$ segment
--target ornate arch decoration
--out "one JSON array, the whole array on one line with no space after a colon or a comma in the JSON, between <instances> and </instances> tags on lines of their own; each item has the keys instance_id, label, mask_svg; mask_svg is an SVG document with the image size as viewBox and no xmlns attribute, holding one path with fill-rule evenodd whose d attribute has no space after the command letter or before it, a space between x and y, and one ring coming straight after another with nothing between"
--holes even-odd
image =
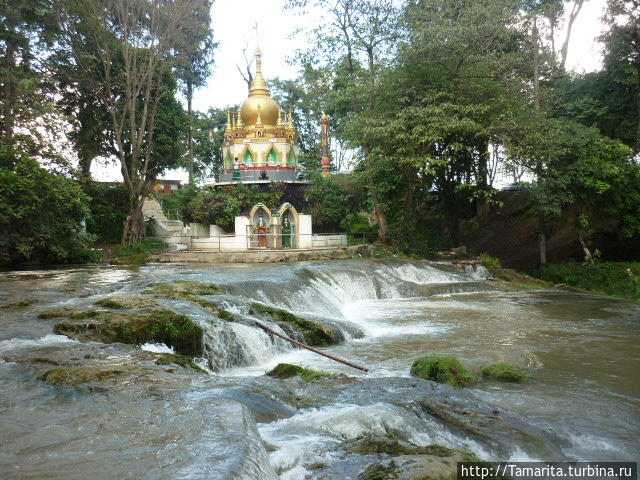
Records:
<instances>
[{"instance_id":1,"label":"ornate arch decoration","mask_svg":"<svg viewBox=\"0 0 640 480\"><path fill-rule=\"evenodd\" d=\"M299 225L299 215L297 211L294 206L287 202L286 202L284 203L283 203L278 211L281 222L284 220L284 216L287 211L291 212L293 216L295 225Z\"/></svg>"},{"instance_id":2,"label":"ornate arch decoration","mask_svg":"<svg viewBox=\"0 0 640 480\"><path fill-rule=\"evenodd\" d=\"M258 156L254 150L253 150L249 144L247 144L244 149L243 149L239 158L240 163L243 163L248 166L252 166L255 165L258 158Z\"/></svg>"},{"instance_id":3,"label":"ornate arch decoration","mask_svg":"<svg viewBox=\"0 0 640 480\"><path fill-rule=\"evenodd\" d=\"M291 167L295 167L297 164L297 158L295 152L293 148L292 147L289 153L287 164L287 166Z\"/></svg>"},{"instance_id":4,"label":"ornate arch decoration","mask_svg":"<svg viewBox=\"0 0 640 480\"><path fill-rule=\"evenodd\" d=\"M271 211L262 203L257 203L251 210L249 216L249 222L251 226L255 226L255 219L257 215L261 212L263 212L266 218L266 226L269 226L271 223Z\"/></svg>"},{"instance_id":5,"label":"ornate arch decoration","mask_svg":"<svg viewBox=\"0 0 640 480\"><path fill-rule=\"evenodd\" d=\"M265 161L266 159L266 164L270 166L276 166L280 164L280 157L281 155L275 147L274 145L271 145L271 147L267 153L266 156Z\"/></svg>"},{"instance_id":6,"label":"ornate arch decoration","mask_svg":"<svg viewBox=\"0 0 640 480\"><path fill-rule=\"evenodd\" d=\"M231 149L228 149L225 158L224 162L225 168L230 169L233 167L233 156L231 152Z\"/></svg>"}]
</instances>

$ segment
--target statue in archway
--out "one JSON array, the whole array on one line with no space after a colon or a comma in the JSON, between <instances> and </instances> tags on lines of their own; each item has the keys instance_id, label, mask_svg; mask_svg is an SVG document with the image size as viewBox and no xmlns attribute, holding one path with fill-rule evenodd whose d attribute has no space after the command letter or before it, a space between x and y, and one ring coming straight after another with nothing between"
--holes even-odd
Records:
<instances>
[{"instance_id":1,"label":"statue in archway","mask_svg":"<svg viewBox=\"0 0 640 480\"><path fill-rule=\"evenodd\" d=\"M285 217L282 227L282 242L283 248L291 248L292 227L289 221L288 217Z\"/></svg>"},{"instance_id":2,"label":"statue in archway","mask_svg":"<svg viewBox=\"0 0 640 480\"><path fill-rule=\"evenodd\" d=\"M256 229L258 233L258 237L259 243L260 248L267 248L267 227L265 223L263 214L261 212L256 225Z\"/></svg>"}]
</instances>

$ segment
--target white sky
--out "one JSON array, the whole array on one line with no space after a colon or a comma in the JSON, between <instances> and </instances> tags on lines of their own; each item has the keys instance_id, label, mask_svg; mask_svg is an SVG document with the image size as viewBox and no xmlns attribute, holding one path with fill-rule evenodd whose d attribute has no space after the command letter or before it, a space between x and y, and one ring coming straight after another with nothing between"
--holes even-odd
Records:
<instances>
[{"instance_id":1,"label":"white sky","mask_svg":"<svg viewBox=\"0 0 640 480\"><path fill-rule=\"evenodd\" d=\"M215 62L212 75L205 86L194 93L194 109L205 111L210 107L221 107L240 104L246 97L246 86L235 65L243 65L242 50L248 47L248 55L253 55L257 39L254 27L258 22L259 43L263 53L263 71L267 80L276 77L288 79L296 77L296 67L287 64L287 58L291 57L296 48L303 47L301 34L292 39L295 30L306 27L305 22L317 22L320 15L297 16L290 12L281 10L285 0L216 0L212 9L212 19L215 38L219 45L214 54ZM606 0L587 0L574 25L567 58L567 69L579 72L595 71L601 67L601 45L595 40L602 32L603 26L600 20L606 6ZM91 173L96 180L107 181L122 181L119 168L94 162ZM164 178L187 180L186 171L168 171Z\"/></svg>"}]
</instances>

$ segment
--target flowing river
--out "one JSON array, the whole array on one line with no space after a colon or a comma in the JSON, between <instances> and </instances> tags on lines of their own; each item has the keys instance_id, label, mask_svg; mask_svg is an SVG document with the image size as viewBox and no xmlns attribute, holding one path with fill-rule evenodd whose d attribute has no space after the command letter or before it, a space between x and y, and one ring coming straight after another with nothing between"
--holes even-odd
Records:
<instances>
[{"instance_id":1,"label":"flowing river","mask_svg":"<svg viewBox=\"0 0 640 480\"><path fill-rule=\"evenodd\" d=\"M462 270L450 264L421 261L364 259L275 265L225 265L167 264L130 268L99 266L0 273L0 404L0 477L13 478L122 478L355 479L363 467L381 457L373 453L354 453L349 446L364 436L392 436L416 446L438 444L469 451L486 460L531 460L636 461L640 450L640 304L613 298L558 290L503 291L486 281L487 272L481 266ZM112 294L137 294L153 282L183 279L219 284L225 293L216 296L238 321L218 322L212 312L185 300L160 299L167 308L189 316L204 327L203 343L209 375L169 374L117 390L87 392L47 385L32 372L31 367L59 355L113 359L137 355L137 347L81 343L53 333L54 320L38 319L38 313L51 307L88 306ZM323 350L372 369L364 373L284 342L253 326L252 301L287 310L340 331L345 341ZM428 353L452 354L477 373L483 365L504 361L528 368L535 381L517 385L482 380L472 388L458 389L417 379L408 373L413 360ZM263 374L279 363L290 363L357 377L328 383L307 383L299 379L277 380ZM455 420L459 412L493 412L477 423L467 424Z\"/></svg>"}]
</instances>

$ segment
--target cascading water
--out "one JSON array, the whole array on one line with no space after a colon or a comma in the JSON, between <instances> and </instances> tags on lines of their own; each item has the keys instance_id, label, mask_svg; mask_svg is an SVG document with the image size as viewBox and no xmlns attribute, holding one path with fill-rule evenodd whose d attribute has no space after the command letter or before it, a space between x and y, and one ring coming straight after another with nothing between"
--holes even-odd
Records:
<instances>
[{"instance_id":1,"label":"cascading water","mask_svg":"<svg viewBox=\"0 0 640 480\"><path fill-rule=\"evenodd\" d=\"M159 473L187 478L247 478L313 479L326 478L355 479L365 466L380 457L352 452L352 443L368 437L390 437L418 447L433 443L472 451L483 459L632 460L638 451L640 398L637 380L640 306L617 299L553 290L506 292L489 285L485 268L468 265L462 270L447 263L398 260L354 260L282 265L153 265L135 269L93 267L50 271L9 273L0 278L0 302L9 305L27 297L33 306L3 308L0 326L0 427L13 442L0 446L0 469L11 478L38 477L47 472L63 471L68 478L83 478L87 461L98 478L125 477L127 468L140 477ZM55 322L36 318L39 311L54 307L94 308L95 302L115 292L126 295L144 291L152 282L190 280L221 285L224 294L206 298L234 315L231 323L217 318L216 313L193 302L160 298L165 307L193 318L204 330L203 343L207 366L215 374L178 377L180 369L170 367L149 385L126 384L134 391L78 394L48 386L28 372L47 360L46 368L57 368L63 359L103 358L105 363L171 350L161 345L143 345L144 350L119 345L83 344L52 333ZM523 386L480 381L475 388L455 389L417 380L408 374L413 360L427 353L453 354L475 372L488 363L509 362L529 368L535 382ZM255 326L257 320L283 332L277 323L251 308L253 301L285 310L342 332L345 340L322 350L372 369L365 374L274 338ZM263 375L280 362L349 375L327 383L307 383L299 379L280 381ZM452 415L461 422L484 419L469 430L447 420ZM136 468L125 466L134 456ZM261 442L268 441L268 454Z\"/></svg>"}]
</instances>

